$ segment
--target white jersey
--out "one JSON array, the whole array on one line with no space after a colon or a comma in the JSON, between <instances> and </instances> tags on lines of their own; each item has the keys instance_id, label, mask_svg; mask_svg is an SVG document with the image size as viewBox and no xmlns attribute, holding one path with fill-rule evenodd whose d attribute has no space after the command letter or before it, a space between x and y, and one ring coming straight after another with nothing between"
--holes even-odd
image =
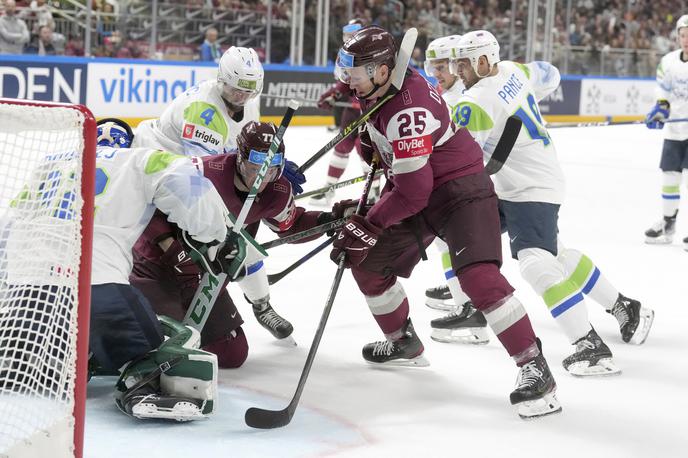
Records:
<instances>
[{"instance_id":1,"label":"white jersey","mask_svg":"<svg viewBox=\"0 0 688 458\"><path fill-rule=\"evenodd\" d=\"M215 80L208 80L190 88L175 98L165 110L159 119L147 120L138 125L133 143L133 147L147 147L163 149L174 153L192 156L206 156L234 152L237 148L236 139L244 125L251 121L259 121L260 96L256 97L248 102L241 113L235 114L233 118L228 115L221 93L221 88Z\"/></svg>"},{"instance_id":2,"label":"white jersey","mask_svg":"<svg viewBox=\"0 0 688 458\"><path fill-rule=\"evenodd\" d=\"M656 98L659 100L667 100L670 105L670 118L688 118L688 62L681 61L681 49L666 54L661 60L657 68L656 74L656 78L658 85L656 91ZM680 122L676 123L667 123L663 129L665 139L672 140L684 140L688 139L688 123Z\"/></svg>"},{"instance_id":3,"label":"white jersey","mask_svg":"<svg viewBox=\"0 0 688 458\"><path fill-rule=\"evenodd\" d=\"M471 89L465 90L451 118L460 126L467 128L483 149L486 162L493 152L504 129L507 118L514 114L522 120L523 126L515 144L503 168L492 177L499 199L517 202L545 202L559 204L563 203L565 184L564 176L559 164L555 148L543 124L537 102L558 88L560 77L558 69L547 62L533 62L526 65L503 60L498 65L497 75L480 79Z\"/></svg>"},{"instance_id":4,"label":"white jersey","mask_svg":"<svg viewBox=\"0 0 688 458\"><path fill-rule=\"evenodd\" d=\"M441 96L444 100L448 108L451 116L454 111L465 89L465 87L462 82L458 77L455 82L450 89L441 91Z\"/></svg>"}]
</instances>

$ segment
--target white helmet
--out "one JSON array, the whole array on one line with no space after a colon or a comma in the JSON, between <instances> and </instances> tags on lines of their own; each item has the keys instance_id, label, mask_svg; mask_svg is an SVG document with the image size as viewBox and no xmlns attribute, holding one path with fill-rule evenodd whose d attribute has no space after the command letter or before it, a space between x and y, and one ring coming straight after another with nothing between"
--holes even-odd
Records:
<instances>
[{"instance_id":1,"label":"white helmet","mask_svg":"<svg viewBox=\"0 0 688 458\"><path fill-rule=\"evenodd\" d=\"M678 32L682 28L688 27L688 14L684 15L682 15L678 20L676 24L676 32Z\"/></svg>"},{"instance_id":2,"label":"white helmet","mask_svg":"<svg viewBox=\"0 0 688 458\"><path fill-rule=\"evenodd\" d=\"M425 57L426 59L424 65L425 73L431 77L435 70L435 61L440 60L447 60L447 61L453 57L453 52L458 43L461 38L461 35L452 35L450 36L444 37L433 40L428 46L425 53Z\"/></svg>"},{"instance_id":3,"label":"white helmet","mask_svg":"<svg viewBox=\"0 0 688 458\"><path fill-rule=\"evenodd\" d=\"M220 60L217 79L221 85L222 95L224 99L232 105L241 106L262 92L263 85L264 71L257 54L253 48L237 47L232 46L223 54Z\"/></svg>"},{"instance_id":4,"label":"white helmet","mask_svg":"<svg viewBox=\"0 0 688 458\"><path fill-rule=\"evenodd\" d=\"M483 77L488 75L481 75L478 71L478 59L482 56L486 56L489 65L492 66L500 61L499 54L499 44L496 38L490 32L483 30L468 32L463 36L454 50L454 59L469 59L472 67L479 77Z\"/></svg>"}]
</instances>

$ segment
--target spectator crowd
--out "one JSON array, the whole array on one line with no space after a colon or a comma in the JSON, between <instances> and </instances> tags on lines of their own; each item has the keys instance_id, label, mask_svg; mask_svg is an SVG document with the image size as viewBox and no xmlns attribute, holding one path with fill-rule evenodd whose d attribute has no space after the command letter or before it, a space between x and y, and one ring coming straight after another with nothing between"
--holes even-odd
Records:
<instances>
[{"instance_id":1,"label":"spectator crowd","mask_svg":"<svg viewBox=\"0 0 688 458\"><path fill-rule=\"evenodd\" d=\"M571 9L567 11L567 0L556 0L555 24L552 31L555 59L571 58L569 73L593 73L600 70L600 61L616 52L632 57L641 73L651 73L657 59L675 47L674 23L683 12L684 0L570 0ZM516 0L516 14L511 14L512 0L441 0L438 5L437 0L330 0L329 50L332 59L341 43L341 27L350 19L349 13L369 24L380 24L399 38L408 27L417 27L420 32L417 54L421 60L425 45L435 37L482 28L492 31L505 48L519 39L521 48L510 54L523 59L528 0ZM62 0L0 0L0 54L84 55L83 34L71 27L59 27L75 16L60 14L68 9L74 10L73 2ZM188 18L203 17L208 23L189 31L192 39L180 45L194 48L189 58L216 62L222 51L235 42L229 28L212 23L212 18L223 17L223 12L248 11L258 13L264 23L267 10L267 0L159 0L159 4L182 8ZM93 40L92 56L135 58L149 57L149 37L130 27L122 20L132 6L150 4L143 0L92 0L96 34ZM289 41L292 16L292 0L272 0L273 35L271 61L280 63L289 57ZM317 1L306 1L303 53L306 65L310 63L315 50ZM158 48L169 49L170 44L158 39ZM610 68L620 73L629 69ZM80 11L83 20L83 6Z\"/></svg>"}]
</instances>

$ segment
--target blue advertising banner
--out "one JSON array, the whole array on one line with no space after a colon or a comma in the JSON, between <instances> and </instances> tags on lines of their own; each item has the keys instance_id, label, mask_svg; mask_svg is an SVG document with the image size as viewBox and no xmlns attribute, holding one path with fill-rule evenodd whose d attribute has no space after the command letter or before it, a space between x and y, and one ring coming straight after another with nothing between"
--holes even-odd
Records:
<instances>
[{"instance_id":1,"label":"blue advertising banner","mask_svg":"<svg viewBox=\"0 0 688 458\"><path fill-rule=\"evenodd\" d=\"M15 60L10 57L0 60L0 96L6 98L16 98L34 100L73 103L85 103L87 87L87 67L85 63L61 62L50 59L32 60L19 57Z\"/></svg>"},{"instance_id":2,"label":"blue advertising banner","mask_svg":"<svg viewBox=\"0 0 688 458\"><path fill-rule=\"evenodd\" d=\"M557 89L539 103L540 110L543 115L577 115L579 112L579 104L581 89L581 82L579 79L571 80L564 77Z\"/></svg>"}]
</instances>

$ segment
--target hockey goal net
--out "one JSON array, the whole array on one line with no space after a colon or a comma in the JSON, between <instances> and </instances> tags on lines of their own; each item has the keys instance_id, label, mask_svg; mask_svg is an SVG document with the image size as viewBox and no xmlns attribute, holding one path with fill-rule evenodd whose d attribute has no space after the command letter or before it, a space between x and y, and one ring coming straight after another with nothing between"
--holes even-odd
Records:
<instances>
[{"instance_id":1,"label":"hockey goal net","mask_svg":"<svg viewBox=\"0 0 688 458\"><path fill-rule=\"evenodd\" d=\"M0 457L81 457L82 447L88 344L88 336L96 126L92 114L84 106L0 99Z\"/></svg>"}]
</instances>

